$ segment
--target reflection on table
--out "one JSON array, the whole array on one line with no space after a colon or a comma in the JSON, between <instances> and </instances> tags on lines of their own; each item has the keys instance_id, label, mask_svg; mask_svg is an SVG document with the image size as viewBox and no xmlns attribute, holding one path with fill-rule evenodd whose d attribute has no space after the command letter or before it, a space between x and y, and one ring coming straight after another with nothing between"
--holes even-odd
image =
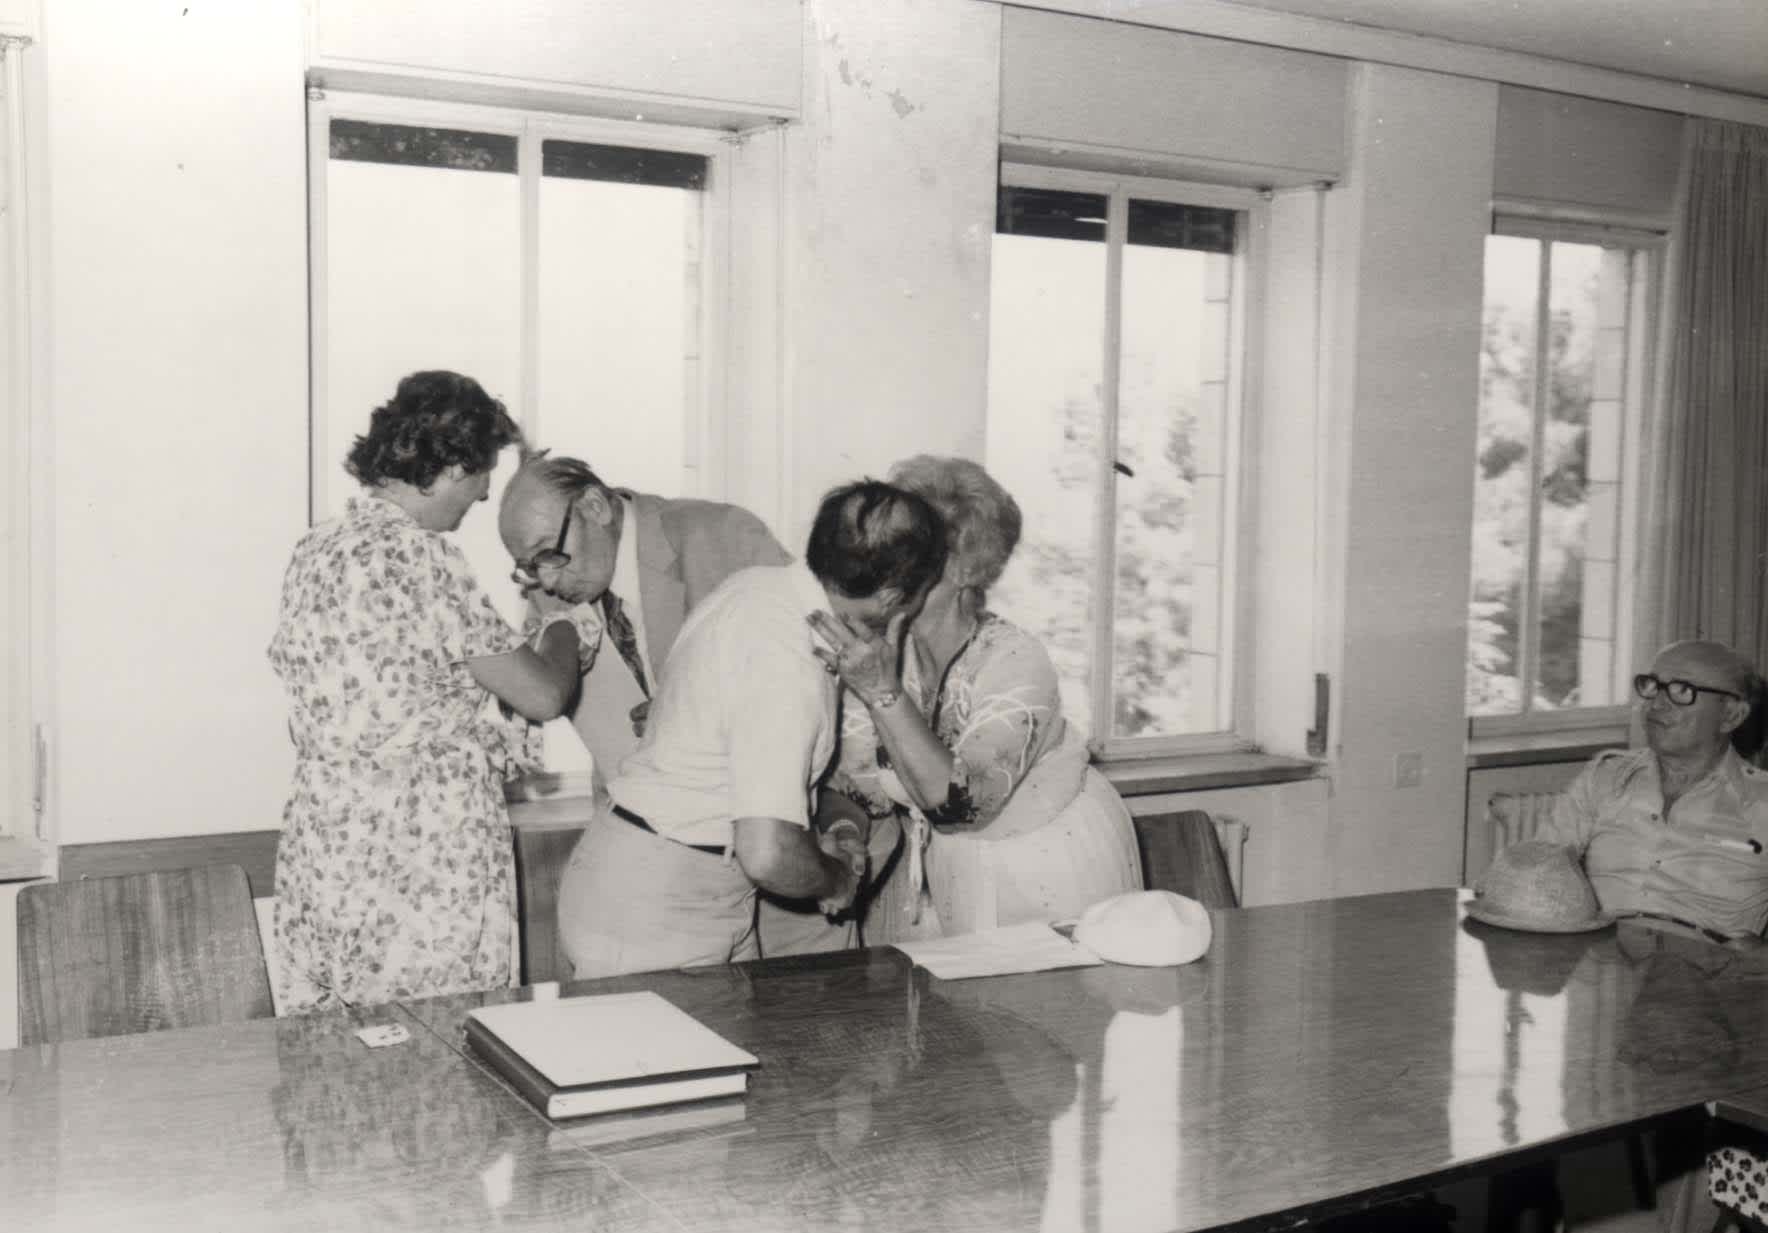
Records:
<instances>
[{"instance_id":1,"label":"reflection on table","mask_svg":"<svg viewBox=\"0 0 1768 1233\"><path fill-rule=\"evenodd\" d=\"M531 996L530 990L431 1000L376 1011L80 1042L0 1055L0 1204L10 1229L272 1228L824 1230L1080 1229L1109 1233L1293 1224L1297 1216L1333 1212L1768 1084L1768 956L1626 925L1586 935L1525 935L1463 922L1460 893L1446 889L1217 913L1213 950L1180 969L1092 968L961 982L937 982L888 950L635 976L567 988L567 994L653 988L763 1060L750 1093L739 1102L553 1126L464 1052L460 1021L473 1004ZM353 1035L359 1024L393 1020L413 1029L408 1043L370 1050Z\"/></svg>"},{"instance_id":2,"label":"reflection on table","mask_svg":"<svg viewBox=\"0 0 1768 1233\"><path fill-rule=\"evenodd\" d=\"M740 1126L582 1145L690 1229L926 1228L1195 1229L1335 1208L1492 1166L1513 1153L1626 1126L1768 1079L1768 958L1627 926L1584 935L1528 935L1462 923L1461 895L1448 889L1219 913L1214 948L1201 963L1178 969L1095 968L975 981L936 982L887 951L633 977L567 988L567 994L653 988L764 1059ZM453 1043L469 998L413 1004L411 1013Z\"/></svg>"},{"instance_id":3,"label":"reflection on table","mask_svg":"<svg viewBox=\"0 0 1768 1233\"><path fill-rule=\"evenodd\" d=\"M416 1030L406 1044L371 1050L353 1035L359 1025L401 1020L391 1007L378 1012L327 1015L74 1042L0 1054L0 1204L9 1230L473 1229L593 1223L596 1228L648 1227L657 1214L605 1169L576 1151L548 1150L546 1123L432 1035Z\"/></svg>"}]
</instances>

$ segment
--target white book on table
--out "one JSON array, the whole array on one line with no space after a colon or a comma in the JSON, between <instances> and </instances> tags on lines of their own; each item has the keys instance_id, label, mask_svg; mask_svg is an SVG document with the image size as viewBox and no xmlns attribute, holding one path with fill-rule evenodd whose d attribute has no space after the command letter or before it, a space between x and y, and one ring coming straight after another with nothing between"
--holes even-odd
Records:
<instances>
[{"instance_id":1,"label":"white book on table","mask_svg":"<svg viewBox=\"0 0 1768 1233\"><path fill-rule=\"evenodd\" d=\"M741 1093L759 1060L654 992L644 991L503 1004L475 1009L467 1014L467 1044L549 1117L560 1119Z\"/></svg>"}]
</instances>

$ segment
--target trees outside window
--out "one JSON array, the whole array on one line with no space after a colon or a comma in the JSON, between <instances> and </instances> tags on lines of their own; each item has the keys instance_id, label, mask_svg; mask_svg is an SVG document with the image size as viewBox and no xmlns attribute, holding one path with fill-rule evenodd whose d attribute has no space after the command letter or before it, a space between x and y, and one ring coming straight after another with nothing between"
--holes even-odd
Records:
<instances>
[{"instance_id":1,"label":"trees outside window","mask_svg":"<svg viewBox=\"0 0 1768 1233\"><path fill-rule=\"evenodd\" d=\"M1644 375L1649 247L1602 236L1526 227L1487 239L1469 621L1467 707L1474 717L1543 715L1614 706L1625 702L1627 574L1624 564L1634 494L1626 481Z\"/></svg>"},{"instance_id":2,"label":"trees outside window","mask_svg":"<svg viewBox=\"0 0 1768 1233\"><path fill-rule=\"evenodd\" d=\"M991 607L1040 636L1057 664L1066 715L1105 747L1232 737L1235 721L1234 600L1242 359L1252 196L1189 186L1010 167L1001 185L993 250L987 462L1022 505L1026 528L1019 552L991 598Z\"/></svg>"}]
</instances>

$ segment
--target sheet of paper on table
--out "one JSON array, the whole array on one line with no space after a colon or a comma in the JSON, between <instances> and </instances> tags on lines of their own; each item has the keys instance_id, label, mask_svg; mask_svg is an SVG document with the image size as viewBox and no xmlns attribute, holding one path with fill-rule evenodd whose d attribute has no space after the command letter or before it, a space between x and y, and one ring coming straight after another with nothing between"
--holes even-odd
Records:
<instances>
[{"instance_id":1,"label":"sheet of paper on table","mask_svg":"<svg viewBox=\"0 0 1768 1233\"><path fill-rule=\"evenodd\" d=\"M894 944L914 962L941 979L951 980L985 976L1013 974L1101 964L1102 960L1089 950L1063 936L1046 923L1033 922L958 936Z\"/></svg>"}]
</instances>

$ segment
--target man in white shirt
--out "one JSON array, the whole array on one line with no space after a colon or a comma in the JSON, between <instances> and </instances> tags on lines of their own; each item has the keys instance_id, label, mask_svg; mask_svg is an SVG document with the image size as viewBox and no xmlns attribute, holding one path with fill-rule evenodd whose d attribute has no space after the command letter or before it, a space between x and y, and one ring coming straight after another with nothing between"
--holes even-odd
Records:
<instances>
[{"instance_id":1,"label":"man in white shirt","mask_svg":"<svg viewBox=\"0 0 1768 1233\"><path fill-rule=\"evenodd\" d=\"M881 631L899 614L912 614L942 570L946 538L938 516L921 498L872 480L834 490L818 509L803 564L755 567L736 573L694 609L677 638L641 741L623 763L562 876L558 923L563 954L579 979L681 966L737 961L757 957L756 900L761 890L786 899L814 899L832 916L850 907L864 872L866 847L857 830L813 831L816 786L828 767L839 731L836 679L818 658L808 616L823 609Z\"/></svg>"}]
</instances>

